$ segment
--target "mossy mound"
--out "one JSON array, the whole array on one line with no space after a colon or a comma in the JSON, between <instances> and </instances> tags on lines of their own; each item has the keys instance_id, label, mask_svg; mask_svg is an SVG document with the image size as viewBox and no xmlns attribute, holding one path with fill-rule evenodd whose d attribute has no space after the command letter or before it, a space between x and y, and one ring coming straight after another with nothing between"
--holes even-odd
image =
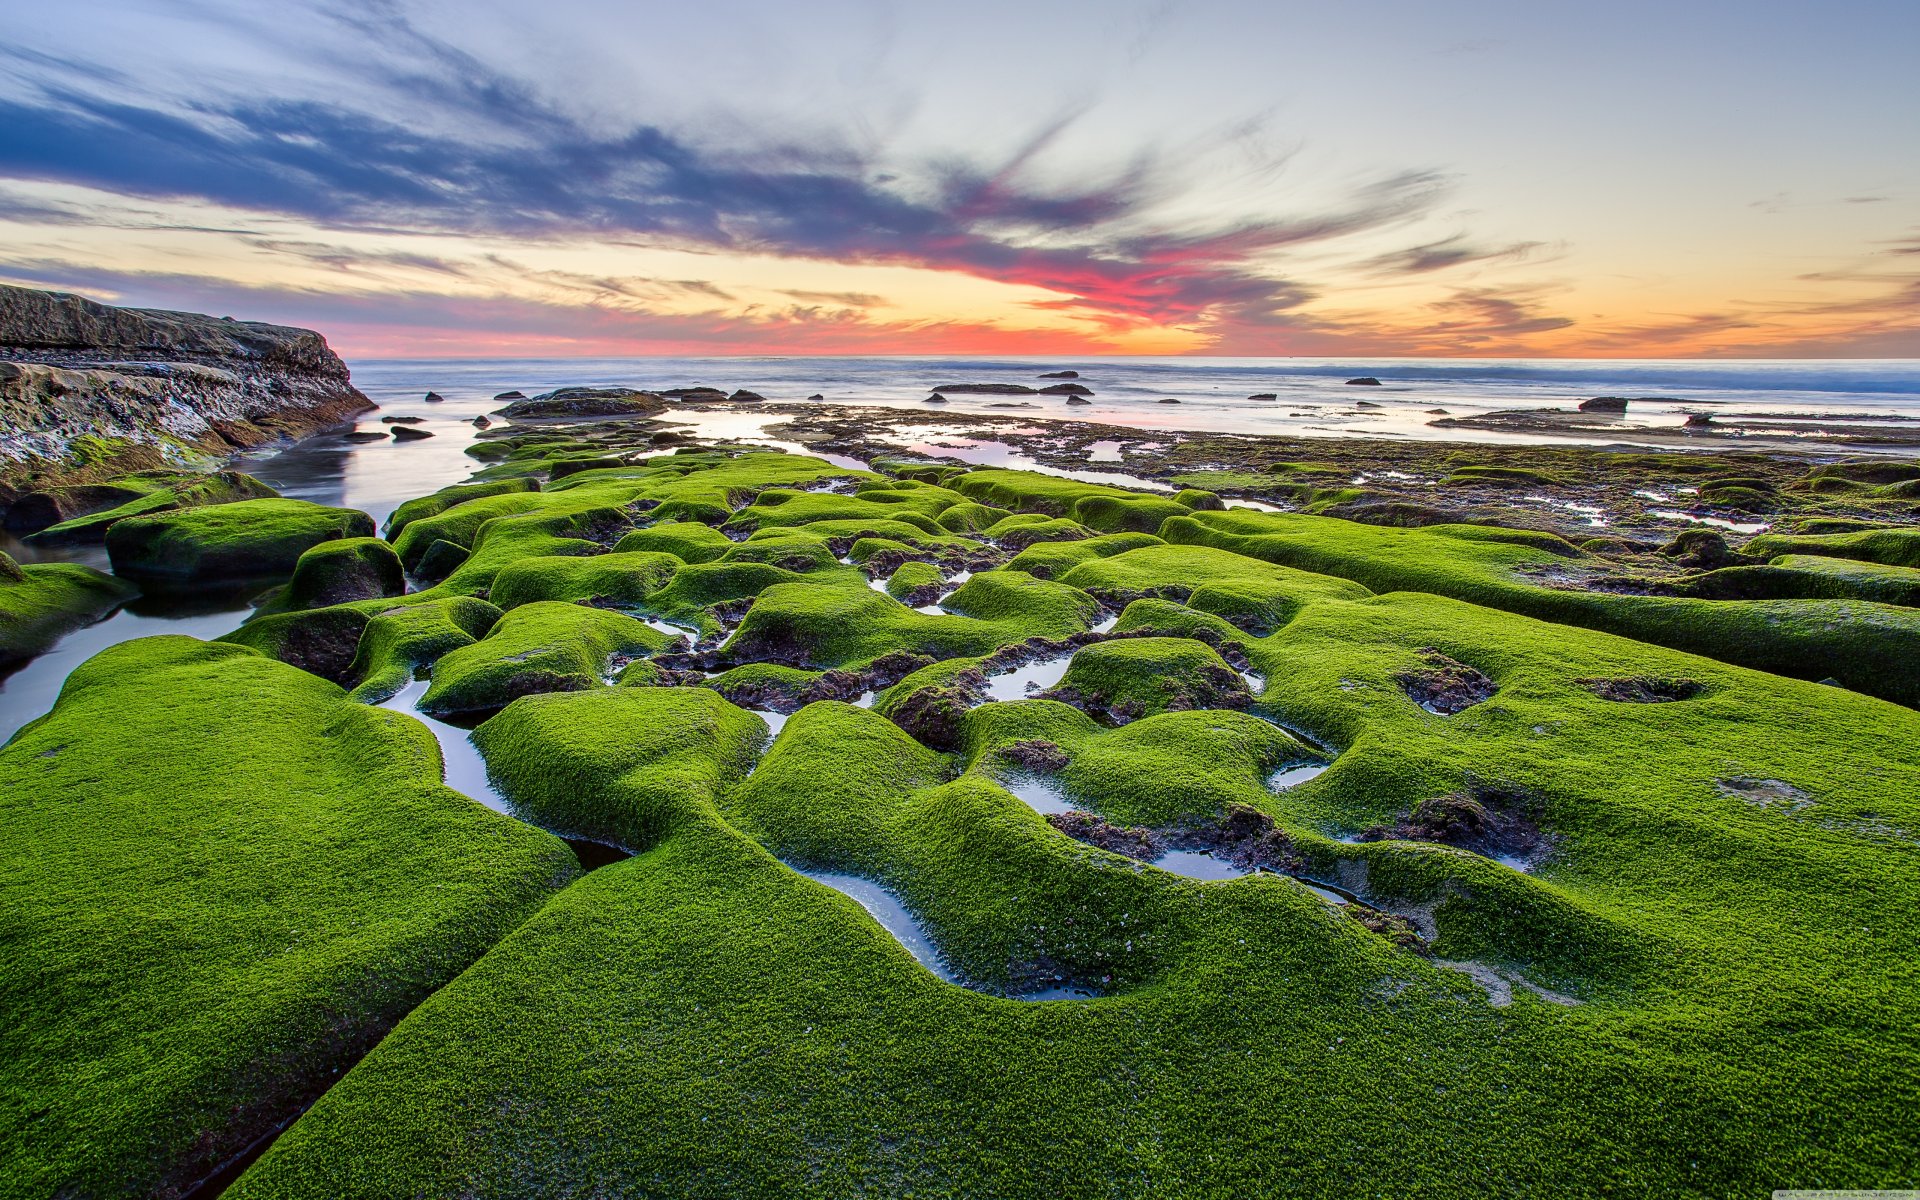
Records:
<instances>
[{"instance_id":1,"label":"mossy mound","mask_svg":"<svg viewBox=\"0 0 1920 1200\"><path fill-rule=\"evenodd\" d=\"M1077 651L1061 684L1049 695L1112 721L1128 721L1156 713L1196 709L1245 708L1252 702L1247 683L1208 646L1185 638L1139 638L1094 644Z\"/></svg>"},{"instance_id":2,"label":"mossy mound","mask_svg":"<svg viewBox=\"0 0 1920 1200\"><path fill-rule=\"evenodd\" d=\"M505 610L536 601L561 601L607 607L636 607L669 583L684 563L669 553L638 551L586 556L534 556L517 559L502 568L494 578L488 600Z\"/></svg>"},{"instance_id":3,"label":"mossy mound","mask_svg":"<svg viewBox=\"0 0 1920 1200\"><path fill-rule=\"evenodd\" d=\"M500 816L442 786L435 743L410 718L348 702L337 687L237 647L163 636L119 644L71 674L56 708L0 751L7 999L0 1049L0 1087L10 1099L0 1120L0 1174L17 1195L178 1195L311 1102L404 1016L506 934L576 873L573 857L554 836Z\"/></svg>"},{"instance_id":4,"label":"mossy mound","mask_svg":"<svg viewBox=\"0 0 1920 1200\"><path fill-rule=\"evenodd\" d=\"M548 828L641 853L655 845L700 797L711 797L743 778L753 766L768 731L764 721L705 688L648 687L525 697L480 726L473 739L486 755L490 773L519 812Z\"/></svg>"},{"instance_id":5,"label":"mossy mound","mask_svg":"<svg viewBox=\"0 0 1920 1200\"><path fill-rule=\"evenodd\" d=\"M672 554L689 563L711 562L721 557L734 547L735 543L717 529L700 523L663 521L629 533L614 547L616 552L650 551Z\"/></svg>"},{"instance_id":6,"label":"mossy mound","mask_svg":"<svg viewBox=\"0 0 1920 1200\"><path fill-rule=\"evenodd\" d=\"M116 573L181 580L285 578L293 573L302 555L321 543L342 539L373 537L373 520L358 510L329 507L298 500L270 498L178 509L149 516L133 516L116 521L107 531L106 546Z\"/></svg>"},{"instance_id":7,"label":"mossy mound","mask_svg":"<svg viewBox=\"0 0 1920 1200\"><path fill-rule=\"evenodd\" d=\"M241 472L225 471L208 474L181 472L145 472L117 478L110 483L134 492L134 496L115 506L93 510L41 529L26 539L37 544L100 543L115 524L127 518L149 516L184 509L275 497L278 492L261 481Z\"/></svg>"},{"instance_id":8,"label":"mossy mound","mask_svg":"<svg viewBox=\"0 0 1920 1200\"><path fill-rule=\"evenodd\" d=\"M407 500L397 507L386 523L385 531L388 538L398 538L412 522L422 518L436 516L454 506L471 500L506 494L539 491L539 482L529 478L453 485L426 496Z\"/></svg>"},{"instance_id":9,"label":"mossy mound","mask_svg":"<svg viewBox=\"0 0 1920 1200\"><path fill-rule=\"evenodd\" d=\"M1920 568L1920 528L1886 528L1827 534L1767 534L1752 539L1744 548L1748 554L1769 557L1792 554L1852 559L1899 567Z\"/></svg>"},{"instance_id":10,"label":"mossy mound","mask_svg":"<svg viewBox=\"0 0 1920 1200\"><path fill-rule=\"evenodd\" d=\"M1706 600L1689 597L1624 594L1551 587L1538 581L1568 568L1583 552L1555 535L1482 526L1440 526L1418 529L1388 529L1315 516L1231 511L1172 519L1160 534L1175 545L1208 545L1304 570L1355 580L1376 592L1422 591L1559 622L1593 628L1807 680L1834 678L1851 688L1910 705L1920 702L1920 614L1900 607L1853 600ZM1896 557L1912 543L1896 531L1826 537L1757 538L1747 547L1755 553L1798 553Z\"/></svg>"},{"instance_id":11,"label":"mossy mound","mask_svg":"<svg viewBox=\"0 0 1920 1200\"><path fill-rule=\"evenodd\" d=\"M437 714L466 714L498 710L519 697L547 692L586 690L606 685L616 656L642 657L666 648L674 640L623 613L560 602L535 601L512 608L481 641L446 652L434 666L431 686L420 701L421 710Z\"/></svg>"},{"instance_id":12,"label":"mossy mound","mask_svg":"<svg viewBox=\"0 0 1920 1200\"><path fill-rule=\"evenodd\" d=\"M284 592L274 600L274 608L286 610L311 609L356 601L400 596L407 590L404 571L396 553L388 543L375 537L354 537L319 543L300 555Z\"/></svg>"},{"instance_id":13,"label":"mossy mound","mask_svg":"<svg viewBox=\"0 0 1920 1200\"><path fill-rule=\"evenodd\" d=\"M0 552L0 664L33 657L47 650L66 633L99 620L136 594L134 587L94 569L76 564L30 564L24 567Z\"/></svg>"},{"instance_id":14,"label":"mossy mound","mask_svg":"<svg viewBox=\"0 0 1920 1200\"><path fill-rule=\"evenodd\" d=\"M430 666L449 651L473 644L491 630L504 614L496 605L470 597L449 597L385 610L370 616L360 637L346 675L357 683L351 696L364 703L379 703L405 687L419 669Z\"/></svg>"}]
</instances>

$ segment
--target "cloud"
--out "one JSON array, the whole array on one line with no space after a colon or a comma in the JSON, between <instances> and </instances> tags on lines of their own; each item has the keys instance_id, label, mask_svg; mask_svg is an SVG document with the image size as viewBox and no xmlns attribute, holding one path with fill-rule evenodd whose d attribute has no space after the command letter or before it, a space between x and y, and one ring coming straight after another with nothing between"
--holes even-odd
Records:
<instances>
[{"instance_id":1,"label":"cloud","mask_svg":"<svg viewBox=\"0 0 1920 1200\"><path fill-rule=\"evenodd\" d=\"M1414 220L1430 210L1448 183L1429 171L1390 172L1319 212L1199 221L1166 216L1165 202L1191 187L1185 160L1141 151L1111 171L1070 184L1042 183L1036 165L1076 122L1074 110L1043 121L1024 143L994 162L890 163L821 138L723 150L652 123L607 126L568 115L520 80L421 32L389 5L347 8L341 19L382 53L337 69L379 73L371 79L344 79L336 101L261 94L161 96L122 79L98 91L73 83L89 73L9 51L18 81L0 100L0 177L83 186L157 202L188 200L299 219L322 229L560 240L598 239L680 249L953 271L1056 293L1047 306L1108 329L1269 324L1314 297L1315 289L1276 267L1277 255ZM326 253L272 239L255 244L284 253ZM599 290L631 294L627 281L601 280ZM382 265L343 255L346 270ZM1427 256L1462 253L1435 242ZM836 296L820 302L865 306Z\"/></svg>"},{"instance_id":2,"label":"cloud","mask_svg":"<svg viewBox=\"0 0 1920 1200\"><path fill-rule=\"evenodd\" d=\"M1398 275L1422 274L1479 262L1526 260L1545 244L1537 241L1521 241L1498 247L1475 246L1465 235L1457 234L1447 238L1379 255L1362 265L1381 274Z\"/></svg>"}]
</instances>

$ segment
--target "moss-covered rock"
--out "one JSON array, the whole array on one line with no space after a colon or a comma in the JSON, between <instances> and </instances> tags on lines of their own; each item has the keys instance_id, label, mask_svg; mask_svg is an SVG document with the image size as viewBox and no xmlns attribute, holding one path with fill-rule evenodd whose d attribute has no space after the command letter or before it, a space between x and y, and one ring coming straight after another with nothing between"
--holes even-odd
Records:
<instances>
[{"instance_id":1,"label":"moss-covered rock","mask_svg":"<svg viewBox=\"0 0 1920 1200\"><path fill-rule=\"evenodd\" d=\"M0 663L15 662L41 653L67 633L102 618L137 593L130 585L89 567L76 564L31 564L24 567L0 552Z\"/></svg>"},{"instance_id":2,"label":"moss-covered rock","mask_svg":"<svg viewBox=\"0 0 1920 1200\"><path fill-rule=\"evenodd\" d=\"M275 600L278 607L291 610L323 607L355 601L404 595L407 583L398 556L386 541L373 537L353 537L319 543L301 554L283 594Z\"/></svg>"},{"instance_id":3,"label":"moss-covered rock","mask_svg":"<svg viewBox=\"0 0 1920 1200\"><path fill-rule=\"evenodd\" d=\"M1253 699L1246 683L1214 650L1199 642L1184 638L1139 638L1098 643L1077 651L1061 684L1048 695L1110 720L1127 721L1157 713L1198 709L1245 709Z\"/></svg>"},{"instance_id":4,"label":"moss-covered rock","mask_svg":"<svg viewBox=\"0 0 1920 1200\"><path fill-rule=\"evenodd\" d=\"M418 670L430 666L449 651L471 645L487 634L504 614L495 605L470 597L456 596L393 608L373 614L366 623L347 674L356 684L352 697L364 703L380 703L406 686Z\"/></svg>"},{"instance_id":5,"label":"moss-covered rock","mask_svg":"<svg viewBox=\"0 0 1920 1200\"><path fill-rule=\"evenodd\" d=\"M684 562L669 553L639 551L588 556L530 556L510 562L495 576L488 599L504 610L537 601L561 601L609 607L638 606L671 581Z\"/></svg>"},{"instance_id":6,"label":"moss-covered rock","mask_svg":"<svg viewBox=\"0 0 1920 1200\"><path fill-rule=\"evenodd\" d=\"M106 534L107 549L116 573L184 580L285 578L293 573L302 554L325 541L373 536L374 522L363 512L283 498L269 498L179 509L148 516L134 516L115 521Z\"/></svg>"},{"instance_id":7,"label":"moss-covered rock","mask_svg":"<svg viewBox=\"0 0 1920 1200\"><path fill-rule=\"evenodd\" d=\"M421 710L437 714L465 714L498 710L519 697L548 692L579 691L608 685L607 677L617 656L642 657L665 648L673 640L632 617L617 612L561 602L535 601L510 609L481 641L446 652L434 666L431 686L420 701Z\"/></svg>"},{"instance_id":8,"label":"moss-covered rock","mask_svg":"<svg viewBox=\"0 0 1920 1200\"><path fill-rule=\"evenodd\" d=\"M51 545L100 543L114 525L127 518L152 516L178 510L275 497L278 493L273 488L244 473L229 471L201 474L188 472L154 471L119 477L109 482L136 494L115 506L95 509L37 530L26 539L34 543Z\"/></svg>"},{"instance_id":9,"label":"moss-covered rock","mask_svg":"<svg viewBox=\"0 0 1920 1200\"><path fill-rule=\"evenodd\" d=\"M17 1195L176 1196L306 1107L406 1014L473 961L575 874L574 858L557 838L494 813L442 786L435 742L417 721L348 702L337 687L236 647L167 636L123 643L74 670L55 709L0 751L0 830L7 1020L0 1034L0 1087L10 1099L0 1117L0 1175Z\"/></svg>"}]
</instances>

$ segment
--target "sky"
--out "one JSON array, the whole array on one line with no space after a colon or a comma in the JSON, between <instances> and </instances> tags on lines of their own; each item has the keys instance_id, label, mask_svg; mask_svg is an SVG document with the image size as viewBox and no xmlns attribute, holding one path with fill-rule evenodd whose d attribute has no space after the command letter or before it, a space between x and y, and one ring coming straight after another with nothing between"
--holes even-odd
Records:
<instances>
[{"instance_id":1,"label":"sky","mask_svg":"<svg viewBox=\"0 0 1920 1200\"><path fill-rule=\"evenodd\" d=\"M1240 0L701 3L130 0L0 0L0 280L131 303L317 327L349 357L820 354L1920 358L1920 4L1910 0L1620 0L1604 5L1476 0Z\"/></svg>"}]
</instances>

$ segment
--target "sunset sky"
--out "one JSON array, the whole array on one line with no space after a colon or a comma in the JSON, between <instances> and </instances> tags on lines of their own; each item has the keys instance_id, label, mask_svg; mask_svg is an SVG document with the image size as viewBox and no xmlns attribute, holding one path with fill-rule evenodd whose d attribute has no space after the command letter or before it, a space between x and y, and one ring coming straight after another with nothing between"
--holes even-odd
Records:
<instances>
[{"instance_id":1,"label":"sunset sky","mask_svg":"<svg viewBox=\"0 0 1920 1200\"><path fill-rule=\"evenodd\" d=\"M316 326L350 356L802 353L1916 357L1920 348L1920 2L1697 0L1591 5L1419 0L920 4L818 0L814 3L260 3L0 0L0 279L130 303Z\"/></svg>"}]
</instances>

